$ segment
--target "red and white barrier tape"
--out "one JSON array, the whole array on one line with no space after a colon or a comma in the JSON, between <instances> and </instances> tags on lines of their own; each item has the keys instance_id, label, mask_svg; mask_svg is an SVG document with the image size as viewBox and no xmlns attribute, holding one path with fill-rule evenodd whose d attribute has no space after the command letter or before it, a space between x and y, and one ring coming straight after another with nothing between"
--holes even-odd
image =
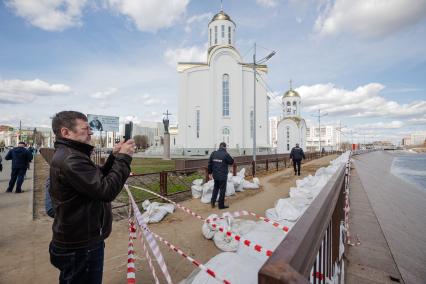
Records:
<instances>
[{"instance_id":1,"label":"red and white barrier tape","mask_svg":"<svg viewBox=\"0 0 426 284\"><path fill-rule=\"evenodd\" d=\"M233 237L236 240L243 243L247 246L254 249L256 251L260 253L265 253L268 257L272 255L272 251L268 249L263 248L262 246L257 244L253 244L251 241L233 233L222 227L221 227L214 223L210 223L214 229L224 233L229 237ZM174 204L179 208L191 215L205 222L206 220L202 217L189 209L169 199L149 190L139 187L131 185L133 187L150 193L170 202ZM269 219L264 218L268 221ZM275 224L279 225L278 223Z\"/></svg>"},{"instance_id":2,"label":"red and white barrier tape","mask_svg":"<svg viewBox=\"0 0 426 284\"><path fill-rule=\"evenodd\" d=\"M150 232L149 230L142 230L144 236L151 250L155 257L160 268L161 269L168 284L172 284L172 280L169 273L163 257L155 240L153 236ZM124 186L131 201L132 206L135 213L136 219L139 226L140 227L145 229L147 226L142 217L142 215L134 200L132 195L129 189L127 184L124 185Z\"/></svg>"},{"instance_id":3,"label":"red and white barrier tape","mask_svg":"<svg viewBox=\"0 0 426 284\"><path fill-rule=\"evenodd\" d=\"M166 240L162 238L162 237L151 231L150 231L152 235L169 247L171 249L180 255L205 272L212 277L224 283L229 284L230 284L230 282L217 275L214 271L210 269L200 262L192 258L187 254L186 254L181 250ZM147 228L145 228L145 230L150 230Z\"/></svg>"},{"instance_id":4,"label":"red and white barrier tape","mask_svg":"<svg viewBox=\"0 0 426 284\"><path fill-rule=\"evenodd\" d=\"M129 219L129 240L128 247L127 268L127 283L130 284L135 284L136 282L135 271L136 273L135 265L134 248L133 244L133 240L135 237L135 232L134 225L130 218Z\"/></svg>"},{"instance_id":5,"label":"red and white barrier tape","mask_svg":"<svg viewBox=\"0 0 426 284\"><path fill-rule=\"evenodd\" d=\"M143 239L142 233L140 229L138 232L138 236L143 248L145 255L146 259L147 257L148 264L151 270L155 283L158 284L160 283L158 277L157 277L155 268L152 262L152 260L149 254L148 247L147 249L146 243Z\"/></svg>"}]
</instances>

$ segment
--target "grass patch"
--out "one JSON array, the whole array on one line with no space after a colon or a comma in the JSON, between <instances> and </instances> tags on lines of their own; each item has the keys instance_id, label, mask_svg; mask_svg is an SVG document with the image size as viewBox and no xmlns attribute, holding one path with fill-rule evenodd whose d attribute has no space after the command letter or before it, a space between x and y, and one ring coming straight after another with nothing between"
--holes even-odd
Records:
<instances>
[{"instance_id":1,"label":"grass patch","mask_svg":"<svg viewBox=\"0 0 426 284\"><path fill-rule=\"evenodd\" d=\"M150 173L165 171L170 170L175 170L175 161L173 160L164 160L156 158L141 158L136 157L132 159L131 169L134 174Z\"/></svg>"}]
</instances>

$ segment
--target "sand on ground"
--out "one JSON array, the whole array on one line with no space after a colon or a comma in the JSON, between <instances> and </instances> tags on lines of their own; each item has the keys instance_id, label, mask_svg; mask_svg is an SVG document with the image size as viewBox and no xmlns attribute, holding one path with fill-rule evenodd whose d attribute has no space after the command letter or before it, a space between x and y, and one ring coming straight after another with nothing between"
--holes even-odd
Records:
<instances>
[{"instance_id":1,"label":"sand on ground","mask_svg":"<svg viewBox=\"0 0 426 284\"><path fill-rule=\"evenodd\" d=\"M3 188L7 180L7 173L3 172L1 176L0 209L0 224L1 228L0 237L0 283L57 283L59 272L49 262L48 245L51 239L51 226L52 220L43 213L43 207L39 205L34 206L37 218L33 221L33 204L32 183L25 181L24 186L28 191L20 195L4 193ZM337 156L333 155L308 162L302 165L302 177L294 176L293 170L289 168L277 172L273 172L260 178L262 190L248 190L226 199L226 203L230 205L229 211L247 210L263 216L266 209L272 208L277 199L287 197L290 187L295 186L295 181L309 174L313 174L319 167L326 166ZM169 215L160 223L150 225L151 230L160 235L180 248L192 257L204 263L220 252L215 246L213 242L204 238L201 233L202 222L178 209L173 214ZM128 223L126 218L118 221L114 221L112 234L106 241L104 268L104 283L125 283L126 279L127 250L128 240ZM170 250L163 244L159 244L174 283L178 283L192 272L195 267L185 259ZM140 244L137 240L135 248L136 253L137 281L141 283L153 283L153 279ZM211 209L209 204L202 204L199 199L191 199L180 203L205 217L213 213L218 213L219 209ZM35 179L35 187L43 187L44 180ZM161 273L156 265L157 276ZM6 168L11 166L6 163Z\"/></svg>"}]
</instances>

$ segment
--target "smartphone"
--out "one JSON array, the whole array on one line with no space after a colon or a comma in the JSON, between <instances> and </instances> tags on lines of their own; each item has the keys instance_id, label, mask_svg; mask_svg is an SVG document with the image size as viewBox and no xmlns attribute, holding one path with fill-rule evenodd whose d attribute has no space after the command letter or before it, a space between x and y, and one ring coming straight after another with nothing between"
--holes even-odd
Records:
<instances>
[{"instance_id":1,"label":"smartphone","mask_svg":"<svg viewBox=\"0 0 426 284\"><path fill-rule=\"evenodd\" d=\"M132 138L133 123L131 122L125 124L125 131L124 140L126 141Z\"/></svg>"}]
</instances>

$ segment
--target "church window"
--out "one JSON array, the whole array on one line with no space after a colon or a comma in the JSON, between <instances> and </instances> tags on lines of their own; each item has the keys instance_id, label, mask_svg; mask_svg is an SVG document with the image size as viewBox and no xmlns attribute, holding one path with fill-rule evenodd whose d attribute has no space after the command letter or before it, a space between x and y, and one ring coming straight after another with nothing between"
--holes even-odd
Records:
<instances>
[{"instance_id":1,"label":"church window","mask_svg":"<svg viewBox=\"0 0 426 284\"><path fill-rule=\"evenodd\" d=\"M291 106L291 103L289 102L287 102L287 106Z\"/></svg>"},{"instance_id":2,"label":"church window","mask_svg":"<svg viewBox=\"0 0 426 284\"><path fill-rule=\"evenodd\" d=\"M227 143L228 145L229 143L230 132L229 128L225 127L226 128L223 128L222 132L223 138L223 142Z\"/></svg>"},{"instance_id":3,"label":"church window","mask_svg":"<svg viewBox=\"0 0 426 284\"><path fill-rule=\"evenodd\" d=\"M212 30L210 27L209 32L209 41L211 47L212 44Z\"/></svg>"},{"instance_id":4,"label":"church window","mask_svg":"<svg viewBox=\"0 0 426 284\"><path fill-rule=\"evenodd\" d=\"M252 109L250 112L250 137L253 138L254 134L254 112Z\"/></svg>"},{"instance_id":5,"label":"church window","mask_svg":"<svg viewBox=\"0 0 426 284\"><path fill-rule=\"evenodd\" d=\"M230 115L229 100L229 76L228 74L224 74L223 76L222 87L222 107L223 107L222 111L222 115L224 116L228 116Z\"/></svg>"},{"instance_id":6,"label":"church window","mask_svg":"<svg viewBox=\"0 0 426 284\"><path fill-rule=\"evenodd\" d=\"M176 145L176 138L173 138L173 145Z\"/></svg>"},{"instance_id":7,"label":"church window","mask_svg":"<svg viewBox=\"0 0 426 284\"><path fill-rule=\"evenodd\" d=\"M200 110L196 110L196 137L199 138L200 136Z\"/></svg>"},{"instance_id":8,"label":"church window","mask_svg":"<svg viewBox=\"0 0 426 284\"><path fill-rule=\"evenodd\" d=\"M221 25L221 33L222 39L225 38L225 26L223 25Z\"/></svg>"},{"instance_id":9,"label":"church window","mask_svg":"<svg viewBox=\"0 0 426 284\"><path fill-rule=\"evenodd\" d=\"M288 143L287 145L287 151L291 150L290 149L290 145Z\"/></svg>"},{"instance_id":10,"label":"church window","mask_svg":"<svg viewBox=\"0 0 426 284\"><path fill-rule=\"evenodd\" d=\"M288 127L286 127L286 134L287 140L290 139L290 128Z\"/></svg>"},{"instance_id":11,"label":"church window","mask_svg":"<svg viewBox=\"0 0 426 284\"><path fill-rule=\"evenodd\" d=\"M306 133L307 137L310 137L310 128L307 128Z\"/></svg>"},{"instance_id":12,"label":"church window","mask_svg":"<svg viewBox=\"0 0 426 284\"><path fill-rule=\"evenodd\" d=\"M231 28L229 25L228 30L228 44L231 44Z\"/></svg>"},{"instance_id":13,"label":"church window","mask_svg":"<svg viewBox=\"0 0 426 284\"><path fill-rule=\"evenodd\" d=\"M217 44L217 36L218 30L217 26L214 27L215 33L215 38L214 43Z\"/></svg>"}]
</instances>

